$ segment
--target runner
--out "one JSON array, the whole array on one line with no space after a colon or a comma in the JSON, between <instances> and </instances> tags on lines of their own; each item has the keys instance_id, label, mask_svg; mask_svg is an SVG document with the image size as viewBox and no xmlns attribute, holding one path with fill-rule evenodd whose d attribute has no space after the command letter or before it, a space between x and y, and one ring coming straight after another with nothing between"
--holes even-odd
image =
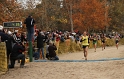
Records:
<instances>
[{"instance_id":1,"label":"runner","mask_svg":"<svg viewBox=\"0 0 124 79\"><path fill-rule=\"evenodd\" d=\"M82 45L82 46L84 54L85 60L87 60L88 50L89 42L88 44L88 40L89 36L88 38L87 33L85 30L81 39Z\"/></svg>"},{"instance_id":2,"label":"runner","mask_svg":"<svg viewBox=\"0 0 124 79\"><path fill-rule=\"evenodd\" d=\"M91 39L93 40L93 45L95 49L94 53L95 52L96 52L97 41L98 39L96 33L94 33Z\"/></svg>"},{"instance_id":3,"label":"runner","mask_svg":"<svg viewBox=\"0 0 124 79\"><path fill-rule=\"evenodd\" d=\"M105 49L105 42L106 38L104 34L102 34L101 37L102 46L102 50Z\"/></svg>"},{"instance_id":4,"label":"runner","mask_svg":"<svg viewBox=\"0 0 124 79\"><path fill-rule=\"evenodd\" d=\"M118 34L116 34L114 38L115 40L117 50L118 48L118 46L120 38Z\"/></svg>"}]
</instances>

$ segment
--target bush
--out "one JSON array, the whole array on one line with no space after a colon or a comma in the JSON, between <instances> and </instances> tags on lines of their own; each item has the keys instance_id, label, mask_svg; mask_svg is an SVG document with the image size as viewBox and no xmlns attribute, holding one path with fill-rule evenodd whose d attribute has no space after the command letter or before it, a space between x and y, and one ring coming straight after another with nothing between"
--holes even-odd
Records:
<instances>
[{"instance_id":1,"label":"bush","mask_svg":"<svg viewBox=\"0 0 124 79\"><path fill-rule=\"evenodd\" d=\"M122 45L124 45L124 38L123 38L118 42Z\"/></svg>"}]
</instances>

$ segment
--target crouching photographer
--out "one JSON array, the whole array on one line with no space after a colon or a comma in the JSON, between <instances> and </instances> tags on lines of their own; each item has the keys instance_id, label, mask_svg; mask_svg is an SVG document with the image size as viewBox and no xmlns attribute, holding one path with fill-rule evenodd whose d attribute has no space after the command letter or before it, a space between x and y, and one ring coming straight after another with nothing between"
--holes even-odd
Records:
<instances>
[{"instance_id":1,"label":"crouching photographer","mask_svg":"<svg viewBox=\"0 0 124 79\"><path fill-rule=\"evenodd\" d=\"M25 56L22 52L26 51L25 50L25 46L19 41L16 43L15 43L12 49L12 53L10 55L10 59L11 65L9 65L9 68L14 68L15 62L16 60L20 59L21 60L20 67L21 68L23 68L25 63Z\"/></svg>"},{"instance_id":2,"label":"crouching photographer","mask_svg":"<svg viewBox=\"0 0 124 79\"><path fill-rule=\"evenodd\" d=\"M57 50L57 49L53 42L50 42L49 45L48 49L49 53L48 57L47 55L48 59L53 60L59 60L58 56L56 54L55 50Z\"/></svg>"}]
</instances>

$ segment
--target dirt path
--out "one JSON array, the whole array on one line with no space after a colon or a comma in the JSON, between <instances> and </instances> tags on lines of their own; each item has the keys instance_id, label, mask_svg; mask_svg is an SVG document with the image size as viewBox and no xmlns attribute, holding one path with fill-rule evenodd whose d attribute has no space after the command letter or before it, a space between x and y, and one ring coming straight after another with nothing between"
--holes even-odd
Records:
<instances>
[{"instance_id":1,"label":"dirt path","mask_svg":"<svg viewBox=\"0 0 124 79\"><path fill-rule=\"evenodd\" d=\"M120 46L118 50L117 51L116 47L112 46L114 47L106 47L106 49L102 51L102 48L97 48L97 51L95 52L94 53L94 49L88 49L88 59L91 60L103 59L110 58L124 58L124 46ZM80 60L84 58L83 51L79 52L73 53L71 53L60 55L60 58L59 56L60 60Z\"/></svg>"},{"instance_id":2,"label":"dirt path","mask_svg":"<svg viewBox=\"0 0 124 79\"><path fill-rule=\"evenodd\" d=\"M95 62L37 62L27 63L25 68L19 68L18 64L14 69L10 69L7 73L7 74L0 76L0 79L34 79L124 79L124 60L118 60L116 61ZM100 47L99 49L98 47L97 52L94 52L94 49L89 49L88 52L89 52L88 57L89 60L93 60L109 58L124 58L124 46L120 46L118 50L114 47L107 47L103 52ZM81 52L75 52L77 53L72 53L64 54L59 56L60 60L84 60L83 57L83 53Z\"/></svg>"}]
</instances>

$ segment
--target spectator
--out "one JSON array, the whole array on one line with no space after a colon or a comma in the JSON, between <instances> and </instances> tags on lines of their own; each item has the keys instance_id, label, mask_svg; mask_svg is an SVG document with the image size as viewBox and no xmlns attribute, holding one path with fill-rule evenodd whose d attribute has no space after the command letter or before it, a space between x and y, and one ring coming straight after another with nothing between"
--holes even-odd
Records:
<instances>
[{"instance_id":1,"label":"spectator","mask_svg":"<svg viewBox=\"0 0 124 79\"><path fill-rule=\"evenodd\" d=\"M16 42L13 37L12 34L11 30L10 32L9 30L7 34L8 34L8 40L6 42L7 54L7 60L9 64L9 56L11 52L12 54L12 48L14 43L16 43Z\"/></svg>"},{"instance_id":2,"label":"spectator","mask_svg":"<svg viewBox=\"0 0 124 79\"><path fill-rule=\"evenodd\" d=\"M25 35L26 34L22 32L21 35L21 42L27 42L27 40Z\"/></svg>"},{"instance_id":3,"label":"spectator","mask_svg":"<svg viewBox=\"0 0 124 79\"><path fill-rule=\"evenodd\" d=\"M19 36L18 30L15 30L14 34L13 32L13 36L14 40L16 40L17 41L21 39Z\"/></svg>"},{"instance_id":4,"label":"spectator","mask_svg":"<svg viewBox=\"0 0 124 79\"><path fill-rule=\"evenodd\" d=\"M20 68L23 68L25 63L25 55L21 53L25 51L25 49L24 44L23 46L21 42L18 42L17 44L16 42L12 49L12 53L10 55L10 59L11 65L9 65L9 68L14 68L15 62L15 60L20 59L21 59Z\"/></svg>"},{"instance_id":5,"label":"spectator","mask_svg":"<svg viewBox=\"0 0 124 79\"><path fill-rule=\"evenodd\" d=\"M75 39L73 34L69 34L71 35L69 36L72 42L76 41L75 40Z\"/></svg>"},{"instance_id":6,"label":"spectator","mask_svg":"<svg viewBox=\"0 0 124 79\"><path fill-rule=\"evenodd\" d=\"M8 42L7 41L9 40L9 35L3 32L3 26L0 25L0 42L7 42L6 44L7 50L7 64L9 61L9 53L11 52L11 48L8 47Z\"/></svg>"},{"instance_id":7,"label":"spectator","mask_svg":"<svg viewBox=\"0 0 124 79\"><path fill-rule=\"evenodd\" d=\"M48 52L49 43L47 43L46 48L46 57L49 61L49 50Z\"/></svg>"},{"instance_id":8,"label":"spectator","mask_svg":"<svg viewBox=\"0 0 124 79\"><path fill-rule=\"evenodd\" d=\"M40 49L42 52L42 58L45 59L44 52L44 41L45 37L43 32L39 31L38 33L37 40L37 45L39 56L40 58Z\"/></svg>"},{"instance_id":9,"label":"spectator","mask_svg":"<svg viewBox=\"0 0 124 79\"><path fill-rule=\"evenodd\" d=\"M27 37L28 41L32 41L34 33L34 28L35 20L31 17L33 16L28 16L28 18L26 18L24 24L26 24L27 32L28 32Z\"/></svg>"},{"instance_id":10,"label":"spectator","mask_svg":"<svg viewBox=\"0 0 124 79\"><path fill-rule=\"evenodd\" d=\"M0 34L1 40L0 38L1 41L0 42L6 42L4 41L8 40L8 35L3 32L3 26L0 25Z\"/></svg>"},{"instance_id":11,"label":"spectator","mask_svg":"<svg viewBox=\"0 0 124 79\"><path fill-rule=\"evenodd\" d=\"M62 34L60 40L62 42L64 42L65 41L64 34Z\"/></svg>"},{"instance_id":12,"label":"spectator","mask_svg":"<svg viewBox=\"0 0 124 79\"><path fill-rule=\"evenodd\" d=\"M79 37L80 38L78 34L76 34L75 37L75 42L77 43L79 41Z\"/></svg>"},{"instance_id":13,"label":"spectator","mask_svg":"<svg viewBox=\"0 0 124 79\"><path fill-rule=\"evenodd\" d=\"M58 56L56 54L55 50L57 50L57 49L53 42L51 41L50 41L48 49L49 53L49 56L51 60L59 60Z\"/></svg>"}]
</instances>

